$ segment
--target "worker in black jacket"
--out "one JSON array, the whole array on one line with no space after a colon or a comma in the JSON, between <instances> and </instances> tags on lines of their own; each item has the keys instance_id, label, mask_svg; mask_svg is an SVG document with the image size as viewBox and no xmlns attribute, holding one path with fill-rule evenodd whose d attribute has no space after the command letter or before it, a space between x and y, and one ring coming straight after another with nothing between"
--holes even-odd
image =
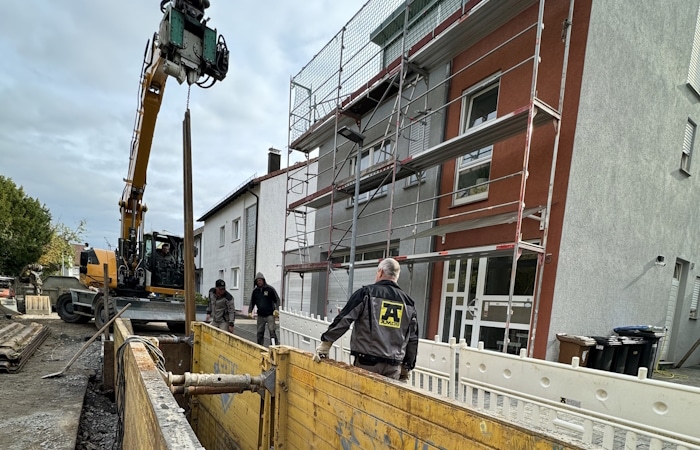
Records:
<instances>
[{"instance_id":1,"label":"worker in black jacket","mask_svg":"<svg viewBox=\"0 0 700 450\"><path fill-rule=\"evenodd\" d=\"M418 343L418 321L414 300L397 285L400 267L396 260L388 257L379 263L374 284L364 286L353 293L344 307L325 332L321 336L321 342L313 359L318 362L327 357L333 342L340 338L354 322L350 346L355 366L392 378L407 381L416 362Z\"/></svg>"},{"instance_id":2,"label":"worker in black jacket","mask_svg":"<svg viewBox=\"0 0 700 450\"><path fill-rule=\"evenodd\" d=\"M278 307L280 303L279 297L275 289L271 286L267 284L265 278L261 272L257 272L255 279L255 287L251 295L251 300L249 308L249 318L253 317L253 309L257 307L257 343L264 346L265 327L269 332L270 339L273 345L279 345L275 329L275 319L279 316Z\"/></svg>"}]
</instances>

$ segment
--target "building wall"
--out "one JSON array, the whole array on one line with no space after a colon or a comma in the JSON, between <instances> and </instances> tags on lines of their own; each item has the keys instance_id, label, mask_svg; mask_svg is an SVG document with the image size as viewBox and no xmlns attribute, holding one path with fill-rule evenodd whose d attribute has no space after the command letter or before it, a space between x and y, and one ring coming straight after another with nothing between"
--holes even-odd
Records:
<instances>
[{"instance_id":1,"label":"building wall","mask_svg":"<svg viewBox=\"0 0 700 450\"><path fill-rule=\"evenodd\" d=\"M499 117L529 104L533 71L532 61L520 64L535 52L536 28L532 28L507 44L503 44L537 21L538 5L534 5L508 23L463 52L454 59L452 71L455 75L450 86L450 100L458 99L465 91L498 73L502 73L500 80L497 113ZM537 324L535 356L544 357L552 294L556 272L560 230L564 212L572 143L575 130L578 96L587 29L588 4L577 1L571 40L566 92L556 169L547 248L548 257L544 269L544 277ZM558 105L565 47L561 37L562 31L561 25L568 14L569 3L546 2L538 74L537 97L557 109ZM528 176L524 201L526 208L546 205L549 186L556 129L552 126L544 125L533 130L528 167ZM458 249L515 242L515 224L504 224L448 234L436 242L436 251ZM453 205L452 196L440 197L438 216L443 217L492 207L519 200L520 175L490 183L487 199L463 205ZM525 133L495 144L492 155L490 180L516 174L522 170L526 144ZM442 286L443 263L435 263L432 289L429 330L430 334L438 332ZM458 136L463 119L463 106L461 101L454 101L447 110L446 139ZM443 164L440 192L444 194L455 190L456 163L454 159ZM543 234L539 222L529 219L522 219L522 239L542 242ZM486 210L439 223L489 216L498 212L516 211L516 204L493 211Z\"/></svg>"},{"instance_id":2,"label":"building wall","mask_svg":"<svg viewBox=\"0 0 700 450\"><path fill-rule=\"evenodd\" d=\"M202 261L203 273L201 289L205 295L214 284L217 279L222 278L226 281L228 290L234 297L237 310L243 307L243 278L245 230L244 211L246 207L253 203L254 197L249 194L245 194L235 201L229 204L206 220L202 234ZM232 241L232 222L237 219L241 219L241 239ZM231 284L231 269L236 267L240 269L239 289L234 289ZM220 226L225 226L225 237L223 245L220 245Z\"/></svg>"},{"instance_id":3,"label":"building wall","mask_svg":"<svg viewBox=\"0 0 700 450\"><path fill-rule=\"evenodd\" d=\"M698 323L688 317L693 282L699 274L700 240L695 226L700 220L700 213L696 206L700 201L700 165L696 140L695 157L689 177L679 171L684 132L687 120L700 121L700 98L685 86L699 4L698 0L671 0L660 6L658 2L610 2L593 0L580 99L580 105L569 182L549 334L547 358L555 358L558 351L555 332L591 335L608 335L616 326L645 324L659 326L664 323L676 258L686 261L689 272L681 281L679 303L677 307L669 359L678 361L700 335ZM656 255L664 255L668 264L662 267L655 264ZM696 353L687 363L700 361L700 353Z\"/></svg>"},{"instance_id":4,"label":"building wall","mask_svg":"<svg viewBox=\"0 0 700 450\"><path fill-rule=\"evenodd\" d=\"M207 219L202 232L204 279L203 290L208 291L219 277L219 271L224 269L224 277L228 289L234 297L237 309L247 314L256 273L262 272L268 284L272 285L282 297L282 256L285 240L285 219L289 228L293 226L294 219L286 214L287 197L293 202L309 193L294 189L287 195L287 175L283 171L269 177L260 177L253 180L251 189L241 193L220 210ZM240 240L231 241L232 224L236 219L240 219ZM239 285L237 289L231 288L231 268L239 268ZM226 238L224 245L219 245L219 231L221 226L225 226ZM314 213L307 216L309 230L314 231ZM307 184L312 190L316 188L315 180L312 176ZM310 173L315 173L316 165L312 163L309 168ZM309 245L313 245L313 233L309 237Z\"/></svg>"},{"instance_id":5,"label":"building wall","mask_svg":"<svg viewBox=\"0 0 700 450\"><path fill-rule=\"evenodd\" d=\"M391 228L390 241L397 246L400 255L426 253L432 251L432 240L428 238L414 240L409 238L414 230L409 224L420 223L415 230L421 231L432 226L430 221L434 216L435 205L434 201L437 191L438 167L428 169L422 183L408 187L406 179L396 181L392 206L390 193L392 180L388 181L387 194L369 201L358 204L358 215L356 245L357 253L370 246L385 245ZM351 240L351 229L354 206L346 199L337 201L331 206L318 210L316 218L316 239L321 252L319 261L325 261L329 246L329 226L332 208L333 242L337 243L342 238L342 245L336 249L336 253L348 254ZM417 83L415 91L411 89L404 92L405 96L420 99L410 105L407 112L408 117L417 115L416 110L437 110L445 102L446 86L443 82L448 72L448 67L443 65L429 74L428 80ZM428 288L430 273L430 264L419 264L412 268L403 266L398 284L414 298L419 315L423 319L427 318ZM327 186L333 180L334 173L340 173L339 179L352 177L349 161L342 165L351 149L351 145L343 144L344 139L339 137L336 159L337 169L332 171L332 158L328 154L333 151L335 143L333 138L320 147L319 170L319 187ZM327 300L332 302L341 307L345 299L326 299L327 291L347 290L346 286L331 286L340 283L337 278L322 272L313 274L313 292L311 302L311 312L322 316L338 313L327 309ZM365 149L377 142L387 133L387 118L391 115L396 97L390 97L377 109L366 114L362 121L362 128L365 135ZM437 144L443 140L444 112L432 115L424 146L410 146L407 130L403 132L397 147L399 160L409 157L409 151L416 152ZM353 290L361 287L363 279L370 279L366 276L354 276ZM428 89L433 89L430 93L420 98ZM425 323L421 323L421 334L425 329ZM391 126L388 133L394 133L395 127ZM393 206L391 218L388 212ZM345 278L341 278L341 283L347 282ZM395 114L390 123L395 123Z\"/></svg>"}]
</instances>

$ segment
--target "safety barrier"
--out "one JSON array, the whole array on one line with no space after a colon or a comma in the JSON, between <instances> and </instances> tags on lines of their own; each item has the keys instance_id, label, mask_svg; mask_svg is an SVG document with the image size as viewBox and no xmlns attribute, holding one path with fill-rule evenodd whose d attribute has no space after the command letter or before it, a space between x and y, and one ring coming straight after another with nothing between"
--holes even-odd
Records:
<instances>
[{"instance_id":1,"label":"safety barrier","mask_svg":"<svg viewBox=\"0 0 700 450\"><path fill-rule=\"evenodd\" d=\"M678 448L700 448L696 420L688 411L700 410L700 389L648 379L644 367L637 377L579 367L577 359L570 365L528 358L521 352L520 356L468 347L465 343L441 343L437 338L433 341L420 339L417 366L410 381L413 386L428 390L431 394L448 396L469 407L524 426L602 448ZM313 352L320 336L328 325L328 321L312 316L285 311L280 314L281 343ZM349 351L339 350L349 344L349 331L337 344L335 354L345 358Z\"/></svg>"}]
</instances>

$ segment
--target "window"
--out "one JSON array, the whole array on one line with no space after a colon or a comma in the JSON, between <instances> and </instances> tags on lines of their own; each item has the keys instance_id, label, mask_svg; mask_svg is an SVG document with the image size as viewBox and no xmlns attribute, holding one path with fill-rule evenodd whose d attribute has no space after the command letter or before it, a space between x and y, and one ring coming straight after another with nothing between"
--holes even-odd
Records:
<instances>
[{"instance_id":1,"label":"window","mask_svg":"<svg viewBox=\"0 0 700 450\"><path fill-rule=\"evenodd\" d=\"M239 287L239 275L240 269L238 268L231 268L230 283L230 288L233 289L238 289Z\"/></svg>"},{"instance_id":2,"label":"window","mask_svg":"<svg viewBox=\"0 0 700 450\"><path fill-rule=\"evenodd\" d=\"M488 197L488 182L490 175L491 161L493 146L489 146L472 151L458 158L457 163L455 186L454 204L461 204L483 199ZM465 98L463 115L464 119L462 132L496 118L499 88L499 83L497 82L477 91Z\"/></svg>"},{"instance_id":3,"label":"window","mask_svg":"<svg viewBox=\"0 0 700 450\"><path fill-rule=\"evenodd\" d=\"M356 261L367 261L381 259L385 258L386 252L386 248L380 249L370 249L362 251L356 251L355 258ZM350 262L350 253L344 253L346 254L337 255L332 258L333 263L341 264ZM394 257L398 256L398 247L390 247L388 257Z\"/></svg>"},{"instance_id":4,"label":"window","mask_svg":"<svg viewBox=\"0 0 700 450\"><path fill-rule=\"evenodd\" d=\"M220 247L224 246L225 244L225 225L220 227Z\"/></svg>"},{"instance_id":5,"label":"window","mask_svg":"<svg viewBox=\"0 0 700 450\"><path fill-rule=\"evenodd\" d=\"M235 219L232 223L232 241L235 241L240 239L240 219Z\"/></svg>"},{"instance_id":6,"label":"window","mask_svg":"<svg viewBox=\"0 0 700 450\"><path fill-rule=\"evenodd\" d=\"M690 175L690 167L693 148L696 131L696 124L692 120L688 119L685 130L682 153L681 161L681 165L680 169Z\"/></svg>"},{"instance_id":7,"label":"window","mask_svg":"<svg viewBox=\"0 0 700 450\"><path fill-rule=\"evenodd\" d=\"M384 141L363 150L360 165L360 171L364 170L370 167L390 159L392 155L391 142ZM387 186L385 185L380 187L360 194L357 200L361 203L368 201L371 198L386 194ZM356 165L356 158L351 159L351 175L355 175ZM349 205L353 205L353 200L352 197L349 201Z\"/></svg>"},{"instance_id":8,"label":"window","mask_svg":"<svg viewBox=\"0 0 700 450\"><path fill-rule=\"evenodd\" d=\"M415 185L417 185L424 182L426 177L426 171L423 170L416 174L415 173L409 176L406 180L406 187L411 187Z\"/></svg>"}]
</instances>

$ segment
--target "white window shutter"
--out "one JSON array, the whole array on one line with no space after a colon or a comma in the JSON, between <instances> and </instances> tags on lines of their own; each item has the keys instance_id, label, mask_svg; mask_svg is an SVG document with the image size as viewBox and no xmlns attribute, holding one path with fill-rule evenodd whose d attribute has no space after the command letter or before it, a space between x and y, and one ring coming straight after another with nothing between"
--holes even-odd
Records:
<instances>
[{"instance_id":1,"label":"white window shutter","mask_svg":"<svg viewBox=\"0 0 700 450\"><path fill-rule=\"evenodd\" d=\"M694 90L697 95L700 95L700 10L696 20L696 26L693 43L691 54L687 84Z\"/></svg>"}]
</instances>

